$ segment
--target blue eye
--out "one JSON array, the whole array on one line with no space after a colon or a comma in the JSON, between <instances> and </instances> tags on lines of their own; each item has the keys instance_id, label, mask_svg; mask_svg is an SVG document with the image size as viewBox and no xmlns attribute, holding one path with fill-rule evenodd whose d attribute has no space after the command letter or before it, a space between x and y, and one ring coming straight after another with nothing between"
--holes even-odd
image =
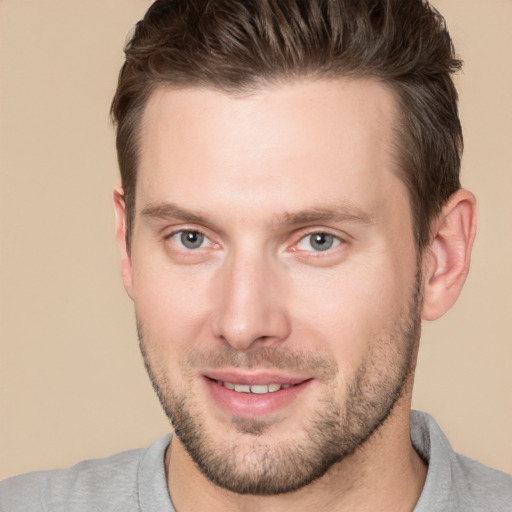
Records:
<instances>
[{"instance_id":1,"label":"blue eye","mask_svg":"<svg viewBox=\"0 0 512 512\"><path fill-rule=\"evenodd\" d=\"M327 233L319 232L317 233L313 233L306 236L300 240L297 246L300 250L303 250L319 252L324 252L332 248L337 246L341 243L340 239L334 236Z\"/></svg>"},{"instance_id":2,"label":"blue eye","mask_svg":"<svg viewBox=\"0 0 512 512\"><path fill-rule=\"evenodd\" d=\"M184 230L174 233L171 237L172 241L176 244L184 248L191 250L197 249L203 247L208 240L208 238L200 232L191 230Z\"/></svg>"}]
</instances>

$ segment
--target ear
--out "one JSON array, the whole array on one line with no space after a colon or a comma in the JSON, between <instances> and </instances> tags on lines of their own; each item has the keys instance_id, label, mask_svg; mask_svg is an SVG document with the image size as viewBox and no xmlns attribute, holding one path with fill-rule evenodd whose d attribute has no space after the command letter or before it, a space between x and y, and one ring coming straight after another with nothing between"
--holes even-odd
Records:
<instances>
[{"instance_id":1,"label":"ear","mask_svg":"<svg viewBox=\"0 0 512 512\"><path fill-rule=\"evenodd\" d=\"M423 287L424 297L422 316L423 320L434 320L440 317L450 309L457 299L461 291L469 271L471 251L476 232L476 200L473 194L466 190L460 189L451 196L434 226L429 247L425 250L423 271L424 279Z\"/></svg>"},{"instance_id":2,"label":"ear","mask_svg":"<svg viewBox=\"0 0 512 512\"><path fill-rule=\"evenodd\" d=\"M125 289L130 297L132 298L132 290L133 284L130 253L127 243L126 237L127 233L127 216L126 207L124 199L124 190L120 187L116 187L113 192L113 196L115 213L116 239L121 253L121 270L122 278Z\"/></svg>"}]
</instances>

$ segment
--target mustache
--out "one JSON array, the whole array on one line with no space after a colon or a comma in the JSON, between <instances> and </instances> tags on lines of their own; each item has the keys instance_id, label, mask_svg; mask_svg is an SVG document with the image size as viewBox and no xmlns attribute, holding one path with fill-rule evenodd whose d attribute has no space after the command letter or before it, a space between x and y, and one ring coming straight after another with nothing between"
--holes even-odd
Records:
<instances>
[{"instance_id":1,"label":"mustache","mask_svg":"<svg viewBox=\"0 0 512 512\"><path fill-rule=\"evenodd\" d=\"M334 379L338 372L338 365L334 359L324 354L291 351L276 347L261 347L246 351L238 351L230 347L224 347L217 349L200 351L193 348L186 358L186 367L191 368L205 368L212 369L237 368L251 370L255 369L282 370L291 373L306 374L326 382Z\"/></svg>"},{"instance_id":2,"label":"mustache","mask_svg":"<svg viewBox=\"0 0 512 512\"><path fill-rule=\"evenodd\" d=\"M245 351L238 351L229 346L207 350L191 349L187 356L180 364L186 373L198 368L217 369L234 368L252 370L256 369L279 370L300 375L304 374L326 383L335 379L338 373L339 368L335 358L324 353L314 352L295 351L275 346L269 346L259 347ZM140 348L147 368L150 351L145 342L144 327L140 319L136 317L136 325Z\"/></svg>"}]
</instances>

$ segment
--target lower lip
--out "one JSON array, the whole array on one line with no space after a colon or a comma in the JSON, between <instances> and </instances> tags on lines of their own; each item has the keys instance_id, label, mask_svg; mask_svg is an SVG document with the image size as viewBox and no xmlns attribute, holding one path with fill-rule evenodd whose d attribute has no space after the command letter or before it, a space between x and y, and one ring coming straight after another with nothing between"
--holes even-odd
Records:
<instances>
[{"instance_id":1,"label":"lower lip","mask_svg":"<svg viewBox=\"0 0 512 512\"><path fill-rule=\"evenodd\" d=\"M246 418L260 418L277 412L290 404L304 391L312 384L312 380L308 380L296 385L275 392L271 392L264 394L242 393L231 390L211 379L205 378L205 382L211 395L215 401L220 407L234 416Z\"/></svg>"}]
</instances>

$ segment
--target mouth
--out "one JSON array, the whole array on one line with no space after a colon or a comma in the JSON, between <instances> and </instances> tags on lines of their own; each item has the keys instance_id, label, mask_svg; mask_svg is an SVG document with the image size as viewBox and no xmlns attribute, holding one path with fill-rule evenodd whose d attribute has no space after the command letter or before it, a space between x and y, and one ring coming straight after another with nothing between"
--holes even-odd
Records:
<instances>
[{"instance_id":1,"label":"mouth","mask_svg":"<svg viewBox=\"0 0 512 512\"><path fill-rule=\"evenodd\" d=\"M258 384L254 385L234 383L230 382L224 382L217 379L216 383L230 390L234 391L238 393L248 393L261 395L269 393L273 393L281 390L282 389L287 389L298 384L279 384L275 383L269 384Z\"/></svg>"},{"instance_id":2,"label":"mouth","mask_svg":"<svg viewBox=\"0 0 512 512\"><path fill-rule=\"evenodd\" d=\"M237 372L212 372L208 375L203 375L205 384L214 403L232 417L249 418L262 418L272 414L282 413L312 386L314 379L307 377L295 377L280 375L271 375L241 374Z\"/></svg>"}]
</instances>

